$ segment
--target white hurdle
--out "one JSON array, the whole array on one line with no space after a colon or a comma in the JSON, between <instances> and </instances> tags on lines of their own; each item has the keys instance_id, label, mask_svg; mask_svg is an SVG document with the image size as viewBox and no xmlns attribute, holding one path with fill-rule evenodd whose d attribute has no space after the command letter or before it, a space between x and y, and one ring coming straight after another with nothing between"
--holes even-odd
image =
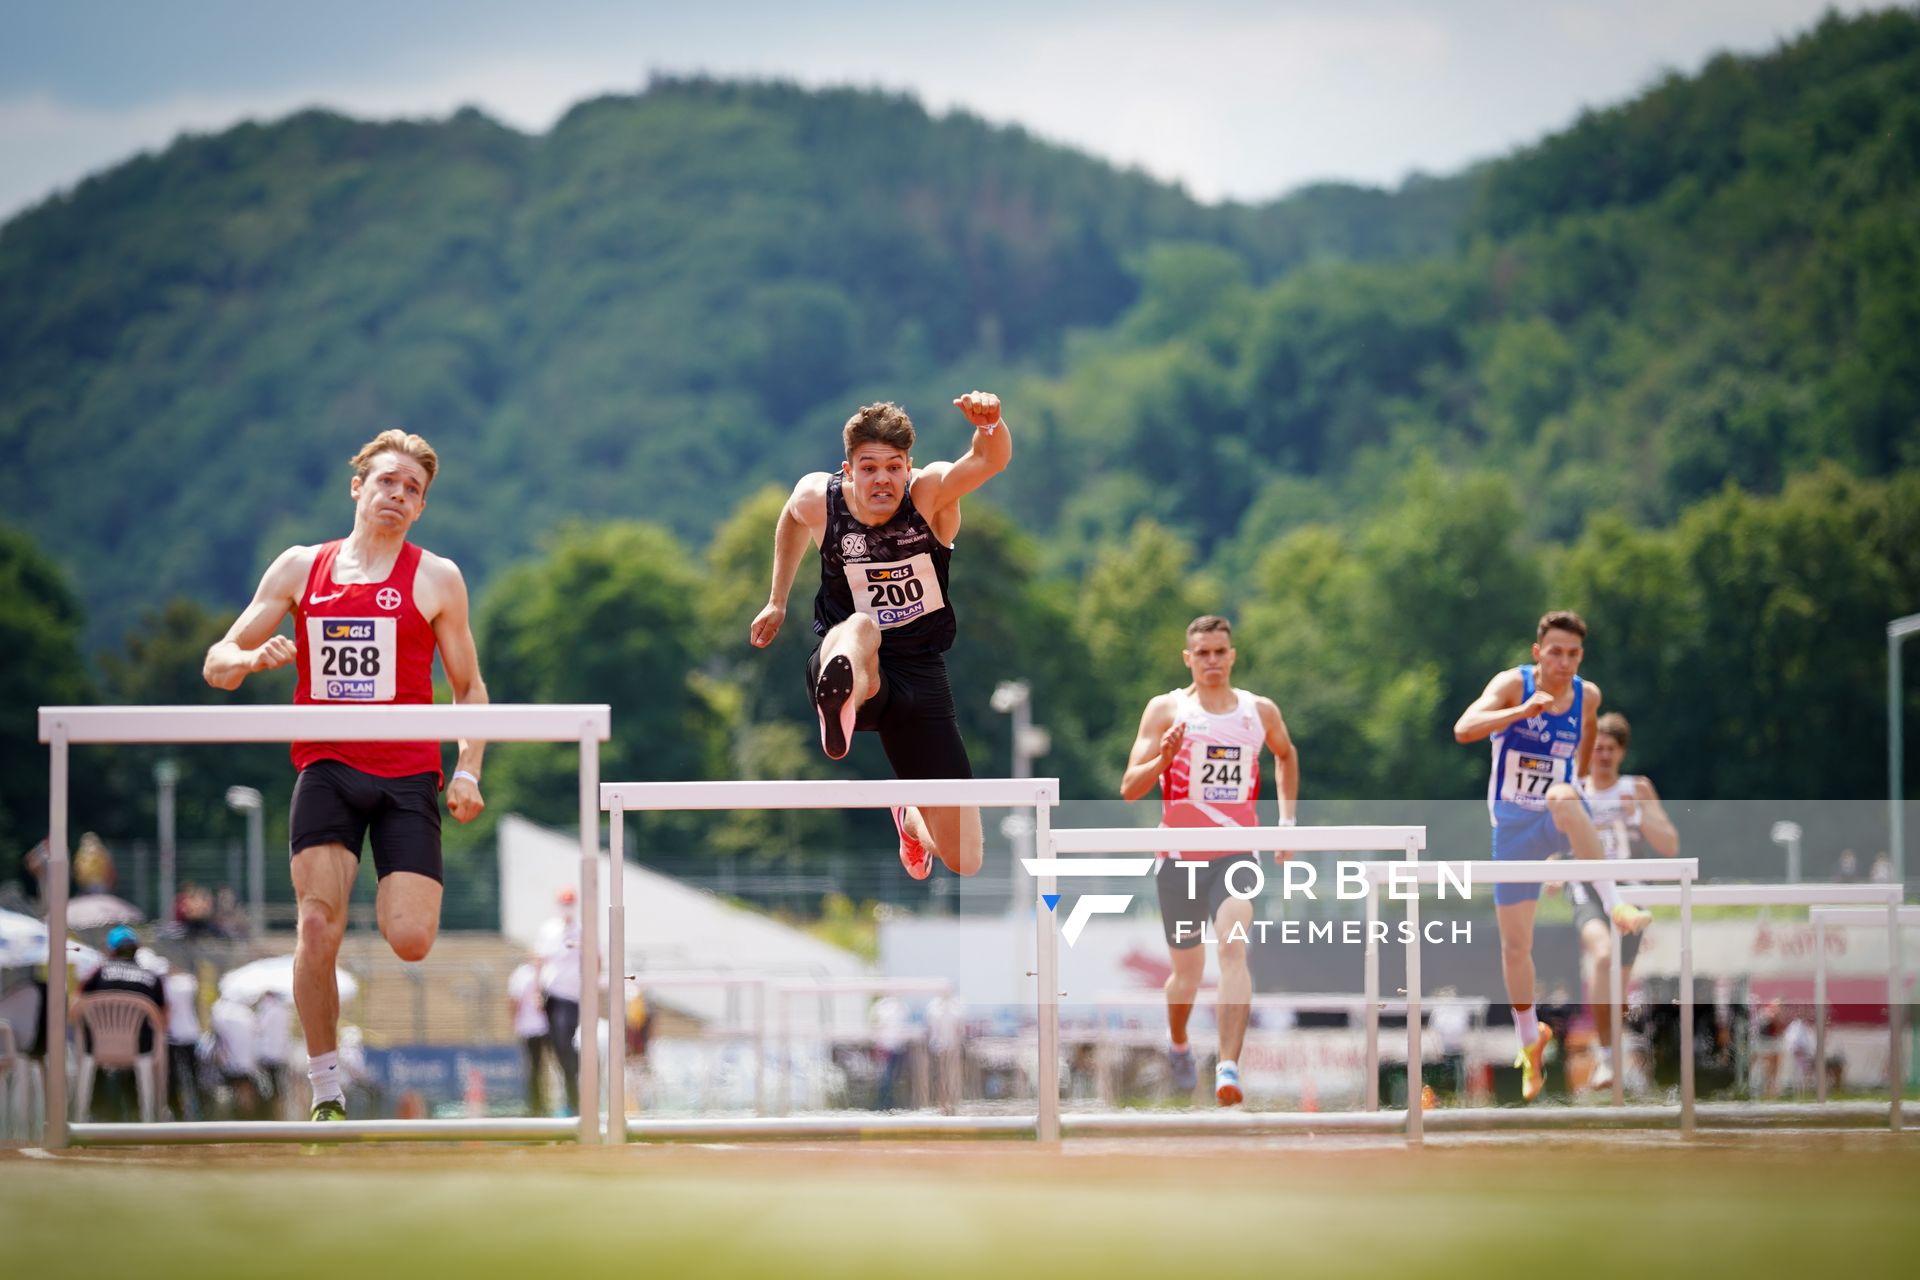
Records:
<instances>
[{"instance_id":1,"label":"white hurdle","mask_svg":"<svg viewBox=\"0 0 1920 1280\"><path fill-rule=\"evenodd\" d=\"M624 820L628 810L646 812L927 807L1033 808L1038 847L1049 840L1051 809L1059 803L1059 782L1051 778L1013 779L728 781L706 782L610 782L599 785L599 808L609 815L609 952L621 969L625 969ZM1038 1000L1042 1011L1037 1082L1040 1093L1038 1132L1042 1141L1059 1139L1058 1089L1057 952L1048 946L1054 935L1050 914L1036 898ZM891 1123L754 1119L703 1121L697 1132L777 1137L800 1133L881 1131L894 1127ZM612 1001L609 1035L609 1076L617 1085L625 1079L625 1001ZM911 1131L1000 1132L1008 1127L1006 1119L949 1117L936 1127L914 1119L901 1126ZM628 1127L622 1093L613 1092L605 1139L611 1145L625 1144ZM674 1126L649 1125L649 1130L663 1137ZM1050 1037L1045 1009L1054 1009ZM1053 892L1044 880L1039 893Z\"/></svg>"},{"instance_id":2,"label":"white hurdle","mask_svg":"<svg viewBox=\"0 0 1920 1280\"><path fill-rule=\"evenodd\" d=\"M1825 936L1826 922L1883 923L1891 928L1900 911L1905 886L1889 884L1830 884L1804 883L1695 885L1692 891L1695 906L1808 907L1816 935L1815 1005L1816 1011L1817 1103L1826 1104L1825 1054L1827 1022ZM1896 1075L1900 1060L1900 1016L1894 995L1899 967L1899 931L1893 927L1889 971L1889 1022L1892 1041L1890 1068ZM1670 906L1679 904L1678 892L1671 886L1637 886L1630 891L1637 905ZM1620 985L1621 974L1618 926L1612 925L1612 988L1616 1001L1613 1014L1615 1044L1619 1043L1621 1015ZM1889 1109L1890 1126L1896 1133L1901 1127L1901 1088L1894 1083ZM1613 1097L1617 1105L1622 1100L1620 1074L1616 1072Z\"/></svg>"},{"instance_id":3,"label":"white hurdle","mask_svg":"<svg viewBox=\"0 0 1920 1280\"><path fill-rule=\"evenodd\" d=\"M1041 895L1054 892L1057 875L1143 875L1151 864L1140 858L1101 857L1097 855L1220 852L1251 854L1264 851L1377 853L1400 850L1407 861L1364 865L1416 866L1428 840L1425 826L1298 826L1294 827L1094 828L1057 830L1041 846L1048 856L1022 860L1028 871L1042 883ZM1369 926L1366 946L1369 1072L1368 1111L1377 1111L1378 974L1376 949ZM1208 1130L1232 1126L1266 1133L1335 1127L1326 1115L1307 1116L1224 1117L1201 1123ZM1074 1131L1087 1133L1158 1132L1190 1123L1165 1117L1116 1115L1073 1121ZM1417 953L1410 944L1409 1020L1411 1052L1420 1018L1417 990ZM1336 1126L1353 1129L1374 1129L1394 1125L1391 1115L1343 1117ZM1042 1010L1041 1040L1058 1043L1058 999ZM1041 967L1057 973L1057 930L1042 935L1045 952ZM1410 1106L1406 1123L1417 1142L1418 1108ZM1370 927L1373 896L1368 893ZM1057 1086L1052 1095L1057 1117Z\"/></svg>"},{"instance_id":4,"label":"white hurdle","mask_svg":"<svg viewBox=\"0 0 1920 1280\"><path fill-rule=\"evenodd\" d=\"M1920 926L1920 907L1903 906L1904 884L1834 887L1875 889L1885 894L1882 907L1813 906L1809 911L1816 933L1816 1016L1817 1103L1826 1105L1826 1033L1827 1025L1825 931L1829 925L1885 926L1888 932L1888 980L1890 1127L1895 1132L1902 1130L1905 1077L1903 1056L1906 997L1904 977L1903 928Z\"/></svg>"},{"instance_id":5,"label":"white hurdle","mask_svg":"<svg viewBox=\"0 0 1920 1280\"><path fill-rule=\"evenodd\" d=\"M67 951L69 748L72 744L203 744L252 742L458 740L578 743L582 919L590 919L596 889L598 749L611 736L609 705L501 705L471 706L278 706L41 707L38 716L39 740L49 746L50 825L48 839L49 955L46 1148L58 1151L73 1142L99 1144L258 1141L347 1142L417 1138L530 1140L576 1137L583 1142L598 1136L599 1114L583 1106L577 1122L505 1118L451 1122L357 1121L336 1122L172 1123L133 1125L69 1124L66 1093L67 985L63 964L56 976L51 958ZM583 1024L596 1026L597 932L583 929ZM593 1036L583 1037L580 1065L582 1098L598 1098L598 1054Z\"/></svg>"},{"instance_id":6,"label":"white hurdle","mask_svg":"<svg viewBox=\"0 0 1920 1280\"><path fill-rule=\"evenodd\" d=\"M1694 1132L1696 1117L1692 1031L1694 1022L1691 897L1698 872L1697 858L1634 862L1612 860L1548 860L1428 861L1410 867L1407 863L1375 862L1364 865L1366 877L1374 890L1413 884L1543 884L1570 881L1585 883L1648 880L1676 882L1681 913L1681 1068L1680 1131L1688 1137ZM1421 1060L1419 896L1407 894L1408 1113L1407 1132L1410 1144L1422 1142L1424 1122L1415 1085ZM1369 1004L1369 1072L1376 1075L1378 1001ZM1371 947L1367 956L1369 989L1378 990L1377 955ZM1586 1117L1554 1117L1568 1122Z\"/></svg>"}]
</instances>

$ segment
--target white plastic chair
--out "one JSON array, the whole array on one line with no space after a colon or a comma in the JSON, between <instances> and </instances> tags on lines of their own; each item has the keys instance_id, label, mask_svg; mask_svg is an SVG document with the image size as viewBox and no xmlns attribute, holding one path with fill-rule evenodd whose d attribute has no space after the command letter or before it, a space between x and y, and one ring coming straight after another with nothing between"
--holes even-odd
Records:
<instances>
[{"instance_id":1,"label":"white plastic chair","mask_svg":"<svg viewBox=\"0 0 1920 1280\"><path fill-rule=\"evenodd\" d=\"M19 1052L11 1024L0 1019L0 1141L12 1139L30 1140L34 1138L34 1095L35 1063Z\"/></svg>"},{"instance_id":2,"label":"white plastic chair","mask_svg":"<svg viewBox=\"0 0 1920 1280\"><path fill-rule=\"evenodd\" d=\"M73 1024L91 1035L91 1049L86 1048L86 1036L82 1040L78 1082L74 1099L74 1117L82 1122L88 1118L94 1082L98 1068L134 1070L142 1123L154 1122L165 1093L167 1054L166 1028L159 1008L150 998L126 991L98 991L79 995L72 1007ZM143 1025L152 1027L152 1050L144 1054L139 1051L140 1032Z\"/></svg>"}]
</instances>

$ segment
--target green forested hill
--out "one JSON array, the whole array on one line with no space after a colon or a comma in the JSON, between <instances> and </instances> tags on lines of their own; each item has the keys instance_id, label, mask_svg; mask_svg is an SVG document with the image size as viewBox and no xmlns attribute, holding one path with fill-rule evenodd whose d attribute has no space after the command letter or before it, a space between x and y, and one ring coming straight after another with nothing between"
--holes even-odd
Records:
<instances>
[{"instance_id":1,"label":"green forested hill","mask_svg":"<svg viewBox=\"0 0 1920 1280\"><path fill-rule=\"evenodd\" d=\"M1239 618L1244 682L1279 697L1304 752L1310 796L1471 797L1484 779L1484 752L1456 747L1447 728L1496 667L1524 660L1533 618L1550 605L1581 607L1594 623L1588 671L1636 722L1634 761L1675 797L1875 796L1883 786L1884 619L1920 607L1920 13L1899 11L1824 22L1762 58L1722 58L1471 173L1379 191L1317 186L1263 207L1217 206L1024 135L882 95L683 80L580 105L544 137L521 136L470 112L436 124L369 124L317 113L194 139L102 174L0 229L0 521L0 611L36 641L12 676L0 754L29 761L31 688L136 702L206 697L193 665L277 548L346 531L346 456L378 427L407 425L444 452L420 541L460 559L476 589L476 629L495 699L613 702L608 777L818 775L800 680L808 574L774 653L748 651L744 626L764 597L772 517L795 472L837 461L837 427L854 405L885 395L917 414L924 458L950 456L965 439L945 401L971 385L1003 392L1018 441L1015 465L971 503L954 575L960 715L980 773L1004 772L1006 721L984 705L995 678L1029 676L1069 796L1111 795L1142 700L1178 680L1180 628L1198 611ZM493 805L570 820L565 760L529 748L488 761ZM800 858L845 828L740 816L708 846ZM145 823L146 756L88 775L126 831ZM280 758L223 761L181 805L211 824L234 776L285 785ZM0 841L44 812L30 769L0 777ZM245 696L287 697L270 676Z\"/></svg>"},{"instance_id":2,"label":"green forested hill","mask_svg":"<svg viewBox=\"0 0 1920 1280\"><path fill-rule=\"evenodd\" d=\"M1314 257L1404 255L1450 244L1472 193L1470 181L1419 184L1404 197L1334 186L1267 209L1202 207L1174 189L963 116L934 120L912 101L873 94L685 81L579 105L545 137L522 137L470 112L440 124L370 124L317 113L192 139L110 171L5 225L0 237L0 499L74 575L96 643L115 640L139 608L178 594L234 600L277 546L338 531L345 455L377 428L401 423L432 438L448 462L426 541L460 559L479 582L561 519L643 515L700 537L761 480L827 462L850 401L1057 362L1069 328L1106 326L1137 297L1133 259L1160 239L1213 243L1263 279Z\"/></svg>"}]
</instances>

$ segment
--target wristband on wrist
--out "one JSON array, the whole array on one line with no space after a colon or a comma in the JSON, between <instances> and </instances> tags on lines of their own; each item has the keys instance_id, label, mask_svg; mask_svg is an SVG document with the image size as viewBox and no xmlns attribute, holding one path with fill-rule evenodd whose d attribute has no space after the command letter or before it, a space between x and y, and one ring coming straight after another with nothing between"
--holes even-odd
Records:
<instances>
[{"instance_id":1,"label":"wristband on wrist","mask_svg":"<svg viewBox=\"0 0 1920 1280\"><path fill-rule=\"evenodd\" d=\"M476 775L469 771L462 769L457 769L452 776L452 780L456 781L464 778L473 783L476 787L480 787L480 780Z\"/></svg>"}]
</instances>

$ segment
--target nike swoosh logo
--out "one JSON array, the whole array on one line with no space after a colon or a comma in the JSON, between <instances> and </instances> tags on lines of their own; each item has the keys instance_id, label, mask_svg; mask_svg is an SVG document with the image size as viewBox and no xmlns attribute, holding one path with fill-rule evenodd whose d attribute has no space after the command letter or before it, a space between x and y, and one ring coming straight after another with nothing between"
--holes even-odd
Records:
<instances>
[{"instance_id":1,"label":"nike swoosh logo","mask_svg":"<svg viewBox=\"0 0 1920 1280\"><path fill-rule=\"evenodd\" d=\"M314 595L310 595L309 599L309 603L315 605L326 603L338 598L346 593L343 589L326 596Z\"/></svg>"}]
</instances>

